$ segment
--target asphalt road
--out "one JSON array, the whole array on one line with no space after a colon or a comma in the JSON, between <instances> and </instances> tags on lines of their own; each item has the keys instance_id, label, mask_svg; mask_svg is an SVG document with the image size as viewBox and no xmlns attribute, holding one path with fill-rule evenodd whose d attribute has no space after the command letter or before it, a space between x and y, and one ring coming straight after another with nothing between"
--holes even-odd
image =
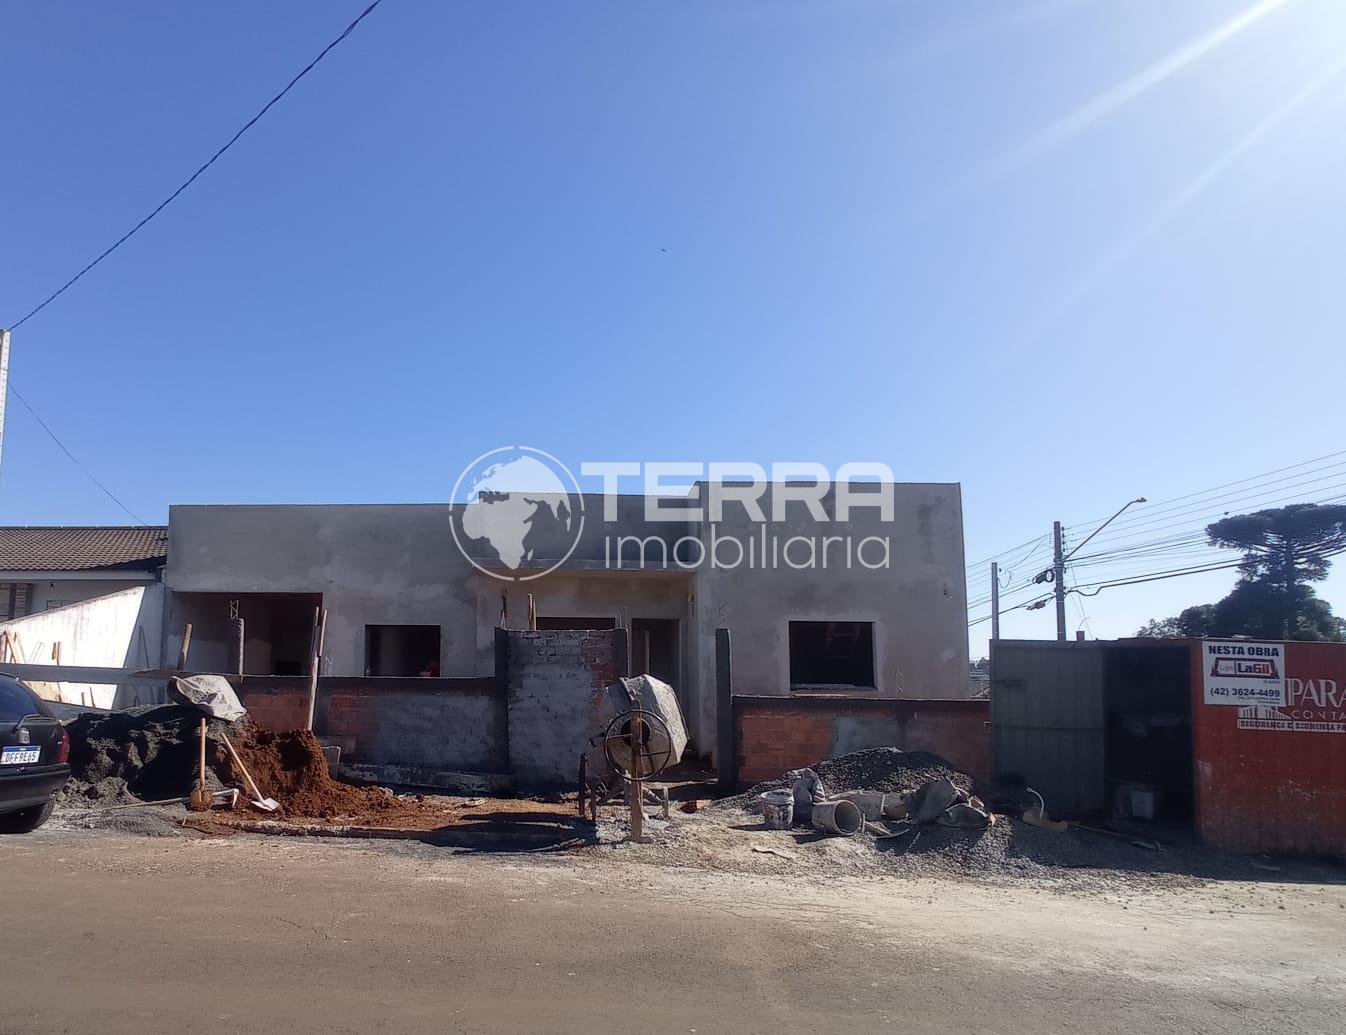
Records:
<instances>
[{"instance_id":1,"label":"asphalt road","mask_svg":"<svg viewBox=\"0 0 1346 1035\"><path fill-rule=\"evenodd\" d=\"M827 886L565 858L471 857L411 846L244 837L210 840L47 832L0 839L0 923L5 947L0 972L0 1032L224 1032L515 1031L732 1032L1146 1030L1341 1031L1346 1025L1346 887L1225 884L1213 890L1109 901L936 882L841 882Z\"/></svg>"}]
</instances>

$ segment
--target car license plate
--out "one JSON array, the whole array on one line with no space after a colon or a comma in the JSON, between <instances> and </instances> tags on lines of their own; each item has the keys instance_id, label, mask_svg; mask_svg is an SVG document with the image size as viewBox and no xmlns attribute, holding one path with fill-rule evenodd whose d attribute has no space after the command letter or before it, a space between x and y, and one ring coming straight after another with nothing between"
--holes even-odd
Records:
<instances>
[{"instance_id":1,"label":"car license plate","mask_svg":"<svg viewBox=\"0 0 1346 1035\"><path fill-rule=\"evenodd\" d=\"M8 746L0 750L0 765L19 765L36 763L40 760L41 747L31 747Z\"/></svg>"}]
</instances>

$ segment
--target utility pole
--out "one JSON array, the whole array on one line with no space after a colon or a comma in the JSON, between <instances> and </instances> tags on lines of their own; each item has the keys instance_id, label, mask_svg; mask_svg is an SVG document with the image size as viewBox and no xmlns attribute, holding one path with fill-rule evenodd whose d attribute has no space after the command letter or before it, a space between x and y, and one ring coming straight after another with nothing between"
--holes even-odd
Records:
<instances>
[{"instance_id":1,"label":"utility pole","mask_svg":"<svg viewBox=\"0 0 1346 1035\"><path fill-rule=\"evenodd\" d=\"M991 638L994 642L1000 638L999 580L998 563L994 561L991 564Z\"/></svg>"},{"instance_id":2,"label":"utility pole","mask_svg":"<svg viewBox=\"0 0 1346 1035\"><path fill-rule=\"evenodd\" d=\"M1079 543L1068 555L1064 554L1061 521L1053 522L1053 566L1037 575L1033 581L1040 584L1049 580L1054 583L1054 592L1058 641L1066 642L1065 589L1064 580L1066 563L1084 546L1132 505L1145 503L1147 498L1139 497L1128 502ZM1026 607L1032 611L1045 606L1046 601L1044 597Z\"/></svg>"},{"instance_id":3,"label":"utility pole","mask_svg":"<svg viewBox=\"0 0 1346 1035\"><path fill-rule=\"evenodd\" d=\"M7 396L11 334L8 330L0 329L0 457L2 457L3 443L5 424L5 411Z\"/></svg>"},{"instance_id":4,"label":"utility pole","mask_svg":"<svg viewBox=\"0 0 1346 1035\"><path fill-rule=\"evenodd\" d=\"M1062 526L1060 521L1055 521L1053 527L1054 553L1053 570L1057 633L1057 640L1063 642L1067 639L1066 630L1065 589L1064 581L1065 569L1065 559L1063 553Z\"/></svg>"}]
</instances>

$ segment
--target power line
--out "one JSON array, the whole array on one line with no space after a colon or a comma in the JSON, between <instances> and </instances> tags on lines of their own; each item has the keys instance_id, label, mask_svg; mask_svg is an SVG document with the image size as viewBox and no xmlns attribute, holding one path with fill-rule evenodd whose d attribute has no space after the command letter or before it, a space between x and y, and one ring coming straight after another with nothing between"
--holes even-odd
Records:
<instances>
[{"instance_id":1,"label":"power line","mask_svg":"<svg viewBox=\"0 0 1346 1035\"><path fill-rule=\"evenodd\" d=\"M1097 595L1104 589L1237 568L1244 564L1244 559L1226 560L1231 550L1211 545L1206 549L1195 549L1205 540L1204 527L1198 531L1190 530L1194 517L1198 525L1203 525L1209 513L1200 517L1190 515L1184 519L1149 530L1149 534L1177 526L1187 526L1188 530L1145 541L1135 542L1136 532L1121 534L1121 541L1109 549L1077 558L1071 565L1109 567L1162 556L1204 558L1214 555L1222 558L1182 567L1153 571L1145 565L1114 573L1112 577L1080 585L1072 575L1072 584L1066 593L1080 597ZM1335 477L1330 475L1256 494L1252 498L1278 494L1294 487L1299 488ZM1030 579L1002 590L1001 599L1031 589L1035 583ZM1052 593L1001 610L1002 614L1023 608L1029 608L1051 599ZM1262 504L1262 507L1303 500L1302 492ZM1346 499L1345 493L1310 501L1319 505L1335 503ZM986 605L990 597L982 597L969 603L968 611ZM1332 492L1346 486L1346 482L1319 487L1318 492ZM991 619L989 614L968 622L969 628ZM1346 552L1346 547L1324 554L1330 557ZM1080 610L1083 623L1089 621L1081 605ZM1209 500L1202 506L1209 506L1214 500ZM1215 513L1229 513L1224 509Z\"/></svg>"},{"instance_id":2,"label":"power line","mask_svg":"<svg viewBox=\"0 0 1346 1035\"><path fill-rule=\"evenodd\" d=\"M11 381L8 389L23 405L52 440L75 465L83 473L124 512L143 527L147 523L129 509L123 502L80 462L46 423Z\"/></svg>"},{"instance_id":3,"label":"power line","mask_svg":"<svg viewBox=\"0 0 1346 1035\"><path fill-rule=\"evenodd\" d=\"M1191 503L1165 513L1146 511L1117 523L1116 527L1100 538L1104 539L1122 537L1136 529L1175 520L1198 513L1217 513L1222 514L1244 510L1253 505L1253 501L1324 482L1346 477L1346 471L1338 470L1325 474L1318 473L1330 468L1322 468L1305 474L1318 474L1317 477L1292 476L1292 479L1279 479L1256 486L1257 491L1249 494L1242 490L1238 493L1212 497L1199 502ZM1282 481L1290 481L1290 484L1268 488ZM1344 463L1330 467L1344 467Z\"/></svg>"},{"instance_id":4,"label":"power line","mask_svg":"<svg viewBox=\"0 0 1346 1035\"><path fill-rule=\"evenodd\" d=\"M1141 531L1135 529L1128 531L1124 530L1116 534L1106 533L1095 540L1100 544L1110 542L1115 546L1135 539L1139 536L1149 535L1168 529L1190 529L1194 526L1202 528L1214 520L1230 514L1247 512L1244 507L1225 504L1215 510L1191 515ZM1258 496L1277 495L1275 500L1263 500L1255 505L1260 509L1266 509L1287 503L1305 501L1305 492L1294 492L1284 496L1278 496L1288 487L1283 487ZM1318 487L1317 492L1334 492L1346 487L1346 481L1339 481L1329 485Z\"/></svg>"},{"instance_id":5,"label":"power line","mask_svg":"<svg viewBox=\"0 0 1346 1035\"><path fill-rule=\"evenodd\" d=\"M350 35L354 30L383 0L374 0L349 25L297 74L201 166L164 200L134 226L43 301L11 326L11 330L16 329L55 300L148 223L183 192L227 151L333 49Z\"/></svg>"},{"instance_id":6,"label":"power line","mask_svg":"<svg viewBox=\"0 0 1346 1035\"><path fill-rule=\"evenodd\" d=\"M976 568L993 560L999 559L1024 547L1034 547L1034 553L1036 549L1036 544L1040 544L1048 538L1047 533L1034 538L1000 552L966 565L968 569Z\"/></svg>"},{"instance_id":7,"label":"power line","mask_svg":"<svg viewBox=\"0 0 1346 1035\"><path fill-rule=\"evenodd\" d=\"M165 199L130 229L39 304L10 326L10 331L16 329L43 310L151 221L221 157L333 49L350 35L354 30L383 0L373 0L341 33L326 46L222 146ZM141 525L145 525L111 490L80 462L23 396L11 379L9 389L68 458L84 474L121 509Z\"/></svg>"},{"instance_id":8,"label":"power line","mask_svg":"<svg viewBox=\"0 0 1346 1035\"><path fill-rule=\"evenodd\" d=\"M1151 507L1137 514L1138 518L1154 513L1156 508L1163 508L1170 504L1209 494L1225 488L1250 482L1256 482L1273 475L1344 456L1346 456L1346 449L1322 456L1251 476L1165 500L1159 501ZM1090 525L1104 518L1095 518L1068 526L1066 528L1077 528L1083 525Z\"/></svg>"}]
</instances>

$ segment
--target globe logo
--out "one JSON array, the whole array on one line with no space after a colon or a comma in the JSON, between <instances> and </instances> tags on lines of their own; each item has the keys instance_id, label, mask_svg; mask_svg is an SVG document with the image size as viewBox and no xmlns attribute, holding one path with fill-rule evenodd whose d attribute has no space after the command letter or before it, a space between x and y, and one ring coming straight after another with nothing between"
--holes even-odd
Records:
<instances>
[{"instance_id":1,"label":"globe logo","mask_svg":"<svg viewBox=\"0 0 1346 1035\"><path fill-rule=\"evenodd\" d=\"M528 446L506 446L486 452L467 466L455 484L452 499L455 504L451 526L456 545L465 558L482 573L506 581L524 582L544 576L562 565L576 548L584 525L583 499L574 475L553 455Z\"/></svg>"}]
</instances>

